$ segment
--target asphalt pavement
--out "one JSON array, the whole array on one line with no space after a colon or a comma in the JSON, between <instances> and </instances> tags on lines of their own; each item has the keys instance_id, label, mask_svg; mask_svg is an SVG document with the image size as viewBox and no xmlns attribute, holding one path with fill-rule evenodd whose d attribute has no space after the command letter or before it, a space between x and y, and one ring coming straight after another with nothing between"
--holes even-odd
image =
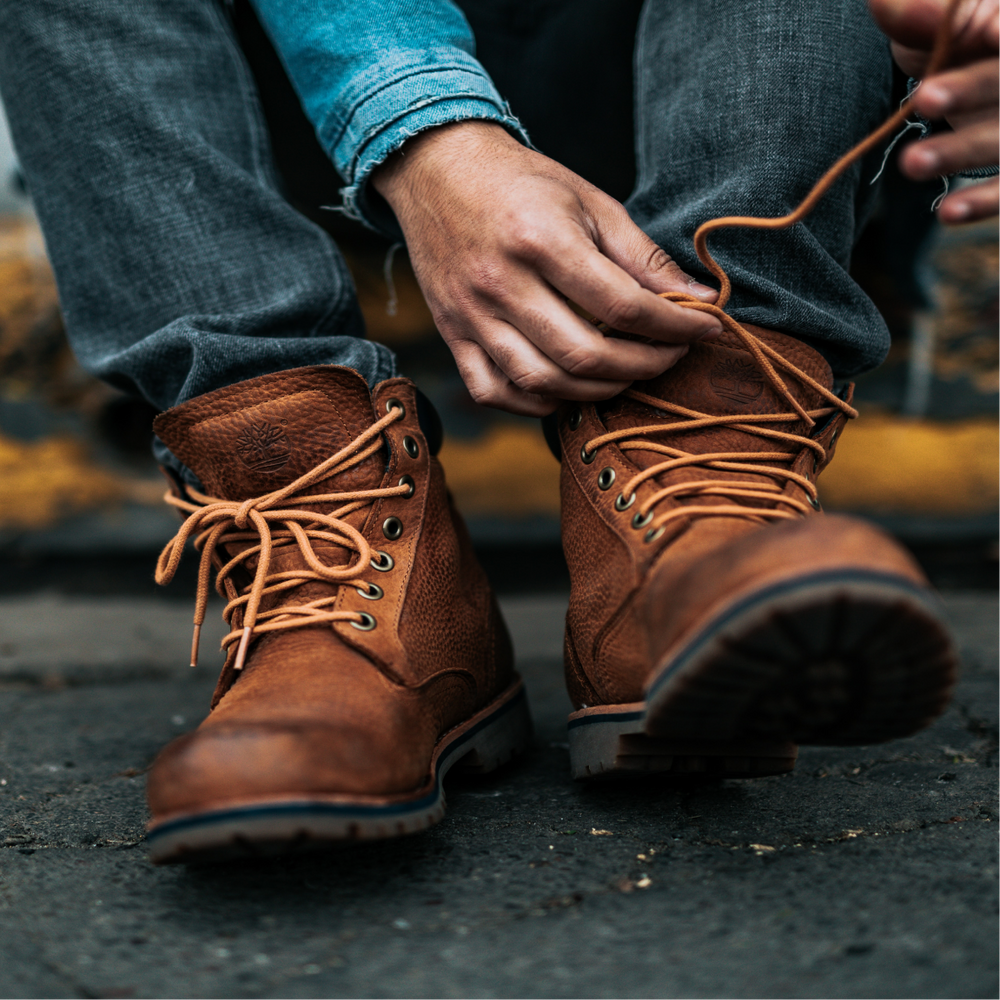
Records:
<instances>
[{"instance_id":1,"label":"asphalt pavement","mask_svg":"<svg viewBox=\"0 0 1000 1000\"><path fill-rule=\"evenodd\" d=\"M408 838L283 859L209 867L152 867L145 858L143 772L163 743L201 721L219 666L207 654L197 671L185 666L190 634L190 603L143 598L38 595L0 598L0 997L993 997L997 996L997 598L985 592L951 592L944 599L963 651L964 673L953 706L932 728L910 739L872 748L804 748L794 774L757 780L678 784L662 780L613 785L579 785L569 779L561 664L561 621L566 599L558 595L521 596L504 601L536 720L533 752L491 777L450 781L447 817L437 828Z\"/></svg>"}]
</instances>

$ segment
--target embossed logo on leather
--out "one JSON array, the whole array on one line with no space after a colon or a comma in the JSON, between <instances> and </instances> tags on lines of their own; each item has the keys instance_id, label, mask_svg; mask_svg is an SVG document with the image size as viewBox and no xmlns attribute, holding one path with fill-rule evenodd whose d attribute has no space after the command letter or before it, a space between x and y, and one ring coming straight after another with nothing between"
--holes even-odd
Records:
<instances>
[{"instance_id":1,"label":"embossed logo on leather","mask_svg":"<svg viewBox=\"0 0 1000 1000\"><path fill-rule=\"evenodd\" d=\"M248 423L240 432L237 438L235 449L238 456L247 467L256 472L270 473L282 468L289 460L291 449L287 436L281 428L264 420L256 420Z\"/></svg>"},{"instance_id":2,"label":"embossed logo on leather","mask_svg":"<svg viewBox=\"0 0 1000 1000\"><path fill-rule=\"evenodd\" d=\"M738 403L750 403L759 397L764 387L764 380L762 374L754 363L735 358L727 358L718 361L710 371L710 382L714 390L718 395Z\"/></svg>"}]
</instances>

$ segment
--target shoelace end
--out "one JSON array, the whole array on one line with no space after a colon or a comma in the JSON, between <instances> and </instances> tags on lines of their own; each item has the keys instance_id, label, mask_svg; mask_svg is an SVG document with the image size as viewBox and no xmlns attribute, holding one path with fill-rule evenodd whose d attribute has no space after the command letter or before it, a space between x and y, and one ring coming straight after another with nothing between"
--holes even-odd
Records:
<instances>
[{"instance_id":1,"label":"shoelace end","mask_svg":"<svg viewBox=\"0 0 1000 1000\"><path fill-rule=\"evenodd\" d=\"M243 630L233 669L240 672L243 668L252 632L252 628L246 625Z\"/></svg>"},{"instance_id":2,"label":"shoelace end","mask_svg":"<svg viewBox=\"0 0 1000 1000\"><path fill-rule=\"evenodd\" d=\"M201 624L196 622L193 629L192 646L191 650L190 665L193 668L197 667L200 640Z\"/></svg>"}]
</instances>

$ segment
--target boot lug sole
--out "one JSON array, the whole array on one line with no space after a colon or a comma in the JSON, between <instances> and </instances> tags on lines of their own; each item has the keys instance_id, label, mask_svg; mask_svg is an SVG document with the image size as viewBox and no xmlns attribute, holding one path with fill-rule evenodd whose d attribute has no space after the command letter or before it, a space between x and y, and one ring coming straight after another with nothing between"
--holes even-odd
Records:
<instances>
[{"instance_id":1,"label":"boot lug sole","mask_svg":"<svg viewBox=\"0 0 1000 1000\"><path fill-rule=\"evenodd\" d=\"M531 744L532 724L523 682L519 678L492 704L444 735L434 748L429 783L412 796L364 797L325 795L273 797L151 821L148 830L149 859L155 864L226 861L321 849L362 841L391 838L418 832L439 822L445 814L444 778L453 767L483 775L507 763Z\"/></svg>"},{"instance_id":2,"label":"boot lug sole","mask_svg":"<svg viewBox=\"0 0 1000 1000\"><path fill-rule=\"evenodd\" d=\"M791 771L797 745L864 745L908 736L932 722L946 707L956 679L957 661L939 605L931 592L905 578L847 569L794 578L755 592L721 610L664 659L649 685L645 702L583 710L570 716L571 767L575 778L663 771L746 778Z\"/></svg>"},{"instance_id":3,"label":"boot lug sole","mask_svg":"<svg viewBox=\"0 0 1000 1000\"><path fill-rule=\"evenodd\" d=\"M647 705L643 702L580 710L569 717L569 743L572 778L579 780L652 776L718 778L745 778L788 773L794 768L798 749L793 743L761 740L721 741L698 739L675 739L651 736L644 732Z\"/></svg>"},{"instance_id":4,"label":"boot lug sole","mask_svg":"<svg viewBox=\"0 0 1000 1000\"><path fill-rule=\"evenodd\" d=\"M930 724L947 706L957 675L957 659L939 603L931 591L905 578L856 569L813 574L777 583L730 605L664 661L648 688L645 732L720 739L772 738L810 745L867 745L908 736Z\"/></svg>"}]
</instances>

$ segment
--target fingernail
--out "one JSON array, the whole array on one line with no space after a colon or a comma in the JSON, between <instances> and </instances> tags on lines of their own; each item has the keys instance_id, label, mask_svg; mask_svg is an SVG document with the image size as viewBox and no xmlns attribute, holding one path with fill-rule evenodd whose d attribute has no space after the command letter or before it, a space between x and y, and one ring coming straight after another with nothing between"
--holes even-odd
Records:
<instances>
[{"instance_id":1,"label":"fingernail","mask_svg":"<svg viewBox=\"0 0 1000 1000\"><path fill-rule=\"evenodd\" d=\"M701 341L713 341L719 339L723 332L723 328L720 326L707 332L698 339Z\"/></svg>"},{"instance_id":2,"label":"fingernail","mask_svg":"<svg viewBox=\"0 0 1000 1000\"><path fill-rule=\"evenodd\" d=\"M709 301L714 300L718 294L716 290L692 279L688 283L689 293L697 298Z\"/></svg>"},{"instance_id":3,"label":"fingernail","mask_svg":"<svg viewBox=\"0 0 1000 1000\"><path fill-rule=\"evenodd\" d=\"M918 147L910 154L912 159L916 160L916 166L921 169L932 170L936 169L940 162L940 157L932 150Z\"/></svg>"},{"instance_id":4,"label":"fingernail","mask_svg":"<svg viewBox=\"0 0 1000 1000\"><path fill-rule=\"evenodd\" d=\"M970 205L966 202L960 202L956 203L951 203L948 207L947 215L948 221L957 222L967 217L970 213Z\"/></svg>"},{"instance_id":5,"label":"fingernail","mask_svg":"<svg viewBox=\"0 0 1000 1000\"><path fill-rule=\"evenodd\" d=\"M921 90L921 102L925 103L929 100L932 104L936 105L941 112L946 111L951 101L951 95L949 91L938 83L927 83Z\"/></svg>"}]
</instances>

